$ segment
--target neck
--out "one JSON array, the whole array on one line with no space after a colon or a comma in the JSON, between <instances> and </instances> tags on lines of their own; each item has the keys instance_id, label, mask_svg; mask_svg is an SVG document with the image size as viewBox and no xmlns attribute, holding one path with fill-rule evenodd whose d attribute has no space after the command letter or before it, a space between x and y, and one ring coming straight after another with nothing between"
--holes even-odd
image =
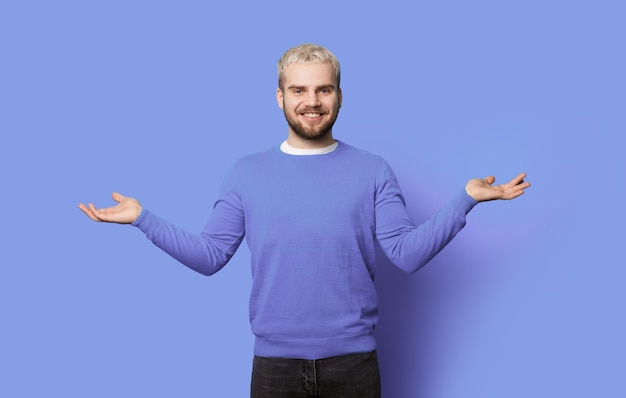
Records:
<instances>
[{"instance_id":1,"label":"neck","mask_svg":"<svg viewBox=\"0 0 626 398\"><path fill-rule=\"evenodd\" d=\"M307 139L300 137L290 130L286 141L288 145L294 148L301 149L314 149L325 148L335 143L336 141L333 137L331 132L329 132L322 137L315 139Z\"/></svg>"}]
</instances>

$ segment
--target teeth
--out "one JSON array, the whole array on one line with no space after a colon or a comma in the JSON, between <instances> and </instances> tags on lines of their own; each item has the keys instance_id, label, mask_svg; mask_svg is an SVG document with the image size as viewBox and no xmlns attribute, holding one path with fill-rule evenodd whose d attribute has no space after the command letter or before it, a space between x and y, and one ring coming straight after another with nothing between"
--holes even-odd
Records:
<instances>
[{"instance_id":1,"label":"teeth","mask_svg":"<svg viewBox=\"0 0 626 398\"><path fill-rule=\"evenodd\" d=\"M318 117L321 115L318 113L305 113L304 116L314 118L314 117Z\"/></svg>"}]
</instances>

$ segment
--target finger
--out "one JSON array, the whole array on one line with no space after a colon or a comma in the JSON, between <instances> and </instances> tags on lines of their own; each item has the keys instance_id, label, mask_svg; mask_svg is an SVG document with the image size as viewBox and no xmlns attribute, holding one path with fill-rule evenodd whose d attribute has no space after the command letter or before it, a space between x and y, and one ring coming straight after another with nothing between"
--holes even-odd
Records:
<instances>
[{"instance_id":1,"label":"finger","mask_svg":"<svg viewBox=\"0 0 626 398\"><path fill-rule=\"evenodd\" d=\"M524 193L523 191L520 191L516 192L512 192L505 195L503 199L507 200L511 200L516 198L520 196Z\"/></svg>"},{"instance_id":2,"label":"finger","mask_svg":"<svg viewBox=\"0 0 626 398\"><path fill-rule=\"evenodd\" d=\"M93 213L90 208L86 207L84 204L80 203L78 206L80 210L84 213L91 219L94 221L99 222L101 222L101 220L96 217Z\"/></svg>"},{"instance_id":3,"label":"finger","mask_svg":"<svg viewBox=\"0 0 626 398\"><path fill-rule=\"evenodd\" d=\"M529 187L531 183L525 182L522 183L514 186L510 186L509 188L504 191L505 192L505 196L509 199L513 199L524 194L525 193L525 189Z\"/></svg>"},{"instance_id":4,"label":"finger","mask_svg":"<svg viewBox=\"0 0 626 398\"><path fill-rule=\"evenodd\" d=\"M101 210L95 208L95 207L92 203L88 203L88 208L90 212L97 221L108 221Z\"/></svg>"},{"instance_id":5,"label":"finger","mask_svg":"<svg viewBox=\"0 0 626 398\"><path fill-rule=\"evenodd\" d=\"M525 172L519 173L516 177L511 180L511 183L514 183L514 185L517 185L524 182L524 180L527 175Z\"/></svg>"},{"instance_id":6,"label":"finger","mask_svg":"<svg viewBox=\"0 0 626 398\"><path fill-rule=\"evenodd\" d=\"M526 173L521 173L515 177L508 182L504 184L501 185L503 189L507 189L509 190L511 189L526 188L528 183L524 182L524 178L526 177Z\"/></svg>"},{"instance_id":7,"label":"finger","mask_svg":"<svg viewBox=\"0 0 626 398\"><path fill-rule=\"evenodd\" d=\"M531 186L530 182L524 181L525 180L522 180L518 181L512 181L508 184L511 189L519 190L523 190Z\"/></svg>"}]
</instances>

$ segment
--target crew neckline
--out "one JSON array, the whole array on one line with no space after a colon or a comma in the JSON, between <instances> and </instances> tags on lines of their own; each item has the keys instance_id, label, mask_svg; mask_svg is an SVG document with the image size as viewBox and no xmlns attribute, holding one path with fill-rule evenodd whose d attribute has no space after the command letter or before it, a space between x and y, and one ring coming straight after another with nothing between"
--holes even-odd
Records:
<instances>
[{"instance_id":1,"label":"crew neckline","mask_svg":"<svg viewBox=\"0 0 626 398\"><path fill-rule=\"evenodd\" d=\"M316 148L308 149L296 148L288 144L286 140L281 143L280 147L280 151L286 154L300 156L321 155L330 153L334 151L338 146L338 141L336 141L332 144L326 147L322 148Z\"/></svg>"}]
</instances>

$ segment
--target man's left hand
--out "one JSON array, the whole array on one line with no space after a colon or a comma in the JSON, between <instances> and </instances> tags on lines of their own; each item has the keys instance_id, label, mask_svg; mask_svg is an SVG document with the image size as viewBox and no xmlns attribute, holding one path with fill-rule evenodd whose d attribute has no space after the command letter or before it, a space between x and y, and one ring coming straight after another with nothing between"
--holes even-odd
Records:
<instances>
[{"instance_id":1,"label":"man's left hand","mask_svg":"<svg viewBox=\"0 0 626 398\"><path fill-rule=\"evenodd\" d=\"M494 186L495 178L494 176L489 176L483 179L475 178L468 181L465 188L468 195L469 195L477 201L481 202L501 199L508 200L516 198L523 194L525 189L529 187L531 183L524 181L527 173L521 173L507 183Z\"/></svg>"}]
</instances>

